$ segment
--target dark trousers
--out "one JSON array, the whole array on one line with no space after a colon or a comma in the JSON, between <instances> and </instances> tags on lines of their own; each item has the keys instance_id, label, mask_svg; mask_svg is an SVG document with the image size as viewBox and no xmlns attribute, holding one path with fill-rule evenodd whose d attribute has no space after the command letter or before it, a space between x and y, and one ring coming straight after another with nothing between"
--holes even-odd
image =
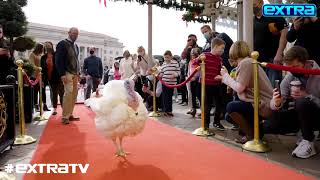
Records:
<instances>
[{"instance_id":1,"label":"dark trousers","mask_svg":"<svg viewBox=\"0 0 320 180\"><path fill-rule=\"evenodd\" d=\"M223 97L222 106L222 111L224 115L226 112L226 108L227 104L233 100L233 96L232 94L228 94L227 91L227 86L223 84L222 86L221 95Z\"/></svg>"},{"instance_id":2,"label":"dark trousers","mask_svg":"<svg viewBox=\"0 0 320 180\"><path fill-rule=\"evenodd\" d=\"M60 104L62 105L64 93L64 86L62 82L52 82L50 83L51 93L51 99L53 107L53 108L57 108L58 100L58 94L59 96Z\"/></svg>"},{"instance_id":3,"label":"dark trousers","mask_svg":"<svg viewBox=\"0 0 320 180\"><path fill-rule=\"evenodd\" d=\"M314 131L319 130L320 124L319 118L320 118L319 112L320 108L313 102L307 98L302 98L295 101L295 109L291 110L282 111L274 112L271 118L265 121L261 124L262 128L262 132L265 134L283 134L295 132L301 130L303 138L304 139L309 141L313 141L315 136L314 135Z\"/></svg>"},{"instance_id":4,"label":"dark trousers","mask_svg":"<svg viewBox=\"0 0 320 180\"><path fill-rule=\"evenodd\" d=\"M162 96L163 108L163 112L172 112L172 103L173 89L171 88L169 88L163 85L162 88Z\"/></svg>"},{"instance_id":5,"label":"dark trousers","mask_svg":"<svg viewBox=\"0 0 320 180\"><path fill-rule=\"evenodd\" d=\"M220 85L206 85L205 89L206 93L205 102L205 128L207 129L209 128L210 120L210 113L212 106L213 102L215 102L215 104L216 110L215 108L214 122L216 123L220 122L220 118L222 107L221 87Z\"/></svg>"},{"instance_id":6,"label":"dark trousers","mask_svg":"<svg viewBox=\"0 0 320 180\"><path fill-rule=\"evenodd\" d=\"M39 89L40 87L38 83L37 85L33 86L33 91L34 105L39 105L39 98L38 100L39 94L38 96L39 92Z\"/></svg>"},{"instance_id":7,"label":"dark trousers","mask_svg":"<svg viewBox=\"0 0 320 180\"><path fill-rule=\"evenodd\" d=\"M146 106L149 111L153 111L153 96L149 95L147 98L146 102ZM162 108L162 95L160 95L160 96L156 98L156 107L157 109Z\"/></svg>"},{"instance_id":8,"label":"dark trousers","mask_svg":"<svg viewBox=\"0 0 320 180\"><path fill-rule=\"evenodd\" d=\"M46 102L46 88L48 85L49 84L44 84L44 87L42 87L42 100L43 104L46 104L47 100Z\"/></svg>"},{"instance_id":9,"label":"dark trousers","mask_svg":"<svg viewBox=\"0 0 320 180\"><path fill-rule=\"evenodd\" d=\"M98 87L98 86L100 82L99 83L99 78L93 77L89 77L91 78L87 79L86 84L87 82L86 95L85 99L86 99L90 98L92 92L95 92Z\"/></svg>"},{"instance_id":10,"label":"dark trousers","mask_svg":"<svg viewBox=\"0 0 320 180\"><path fill-rule=\"evenodd\" d=\"M135 83L135 91L138 92L141 97L145 96L144 95L144 92L142 90L142 82L141 77L138 77Z\"/></svg>"},{"instance_id":11,"label":"dark trousers","mask_svg":"<svg viewBox=\"0 0 320 180\"><path fill-rule=\"evenodd\" d=\"M273 87L274 87L275 83L275 80L279 80L281 83L282 77L282 71L275 70L271 69L266 69L265 71Z\"/></svg>"},{"instance_id":12,"label":"dark trousers","mask_svg":"<svg viewBox=\"0 0 320 180\"><path fill-rule=\"evenodd\" d=\"M192 102L191 100L192 104L192 109L196 109L197 107L197 96L199 99L198 89L197 89L199 85L200 84L196 81L192 81L190 84L191 94Z\"/></svg>"},{"instance_id":13,"label":"dark trousers","mask_svg":"<svg viewBox=\"0 0 320 180\"><path fill-rule=\"evenodd\" d=\"M149 87L148 86L148 80L146 76L141 76L141 91L143 86ZM147 93L143 93L142 99L143 97L144 101L145 102L146 102L148 94Z\"/></svg>"}]
</instances>

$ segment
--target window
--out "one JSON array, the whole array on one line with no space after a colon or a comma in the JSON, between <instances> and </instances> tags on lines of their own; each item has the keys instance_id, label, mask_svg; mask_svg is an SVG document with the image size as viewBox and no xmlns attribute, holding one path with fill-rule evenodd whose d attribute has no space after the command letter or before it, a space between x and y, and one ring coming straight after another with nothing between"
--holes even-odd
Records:
<instances>
[{"instance_id":1,"label":"window","mask_svg":"<svg viewBox=\"0 0 320 180\"><path fill-rule=\"evenodd\" d=\"M108 51L104 50L104 54L107 54L107 52Z\"/></svg>"},{"instance_id":2,"label":"window","mask_svg":"<svg viewBox=\"0 0 320 180\"><path fill-rule=\"evenodd\" d=\"M110 52L111 56L113 53L113 51L111 49Z\"/></svg>"},{"instance_id":3,"label":"window","mask_svg":"<svg viewBox=\"0 0 320 180\"><path fill-rule=\"evenodd\" d=\"M116 55L119 55L119 53L120 52L116 51Z\"/></svg>"}]
</instances>

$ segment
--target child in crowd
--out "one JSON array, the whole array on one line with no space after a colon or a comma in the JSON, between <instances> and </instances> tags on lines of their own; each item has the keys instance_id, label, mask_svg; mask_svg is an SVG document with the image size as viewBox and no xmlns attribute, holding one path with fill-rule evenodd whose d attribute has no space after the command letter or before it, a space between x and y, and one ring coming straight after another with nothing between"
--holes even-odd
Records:
<instances>
[{"instance_id":1,"label":"child in crowd","mask_svg":"<svg viewBox=\"0 0 320 180\"><path fill-rule=\"evenodd\" d=\"M160 73L159 75L166 84L171 85L176 85L177 83L177 78L179 77L180 71L179 64L175 61L173 61L173 57L171 51L166 51L164 54L164 60L165 60L162 66L161 67ZM169 88L164 85L163 84L162 88L163 108L164 116L173 116L172 111L172 103L173 89L171 88Z\"/></svg>"},{"instance_id":2,"label":"child in crowd","mask_svg":"<svg viewBox=\"0 0 320 180\"><path fill-rule=\"evenodd\" d=\"M190 84L191 94L192 103L191 110L186 113L189 114L193 116L193 118L196 114L197 101L196 100L197 96L200 100L199 92L197 92L199 86L201 85L199 83L200 69L193 77L191 80ZM201 53L200 49L198 48L193 48L191 51L190 55L191 59L188 65L188 78L196 69L199 65L195 64L196 58L198 58Z\"/></svg>"},{"instance_id":3,"label":"child in crowd","mask_svg":"<svg viewBox=\"0 0 320 180\"><path fill-rule=\"evenodd\" d=\"M117 60L114 64L114 71L113 80L120 80L121 79L121 75L120 71L119 67L120 69L120 64Z\"/></svg>"},{"instance_id":4,"label":"child in crowd","mask_svg":"<svg viewBox=\"0 0 320 180\"><path fill-rule=\"evenodd\" d=\"M225 42L222 39L218 38L214 38L212 41L211 48L212 46L211 52L207 52L203 54L205 57L205 103L204 101L205 107L205 129L209 129L210 119L210 113L212 106L213 103L215 103L215 113L214 118L213 127L220 130L225 130L224 126L220 123L220 119L222 110L221 84L221 82L222 81L214 79L220 74L220 71L222 67L222 60L221 55L223 54L225 46ZM201 61L200 58L198 58L195 63L200 65ZM200 79L200 84L201 82L201 77Z\"/></svg>"}]
</instances>

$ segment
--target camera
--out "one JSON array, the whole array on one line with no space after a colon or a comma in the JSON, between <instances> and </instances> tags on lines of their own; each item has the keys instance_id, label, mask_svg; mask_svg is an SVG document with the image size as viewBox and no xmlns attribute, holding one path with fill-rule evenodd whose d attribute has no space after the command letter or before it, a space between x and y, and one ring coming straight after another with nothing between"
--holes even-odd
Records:
<instances>
[{"instance_id":1,"label":"camera","mask_svg":"<svg viewBox=\"0 0 320 180\"><path fill-rule=\"evenodd\" d=\"M140 55L138 55L138 60L141 61L142 60L142 56Z\"/></svg>"}]
</instances>

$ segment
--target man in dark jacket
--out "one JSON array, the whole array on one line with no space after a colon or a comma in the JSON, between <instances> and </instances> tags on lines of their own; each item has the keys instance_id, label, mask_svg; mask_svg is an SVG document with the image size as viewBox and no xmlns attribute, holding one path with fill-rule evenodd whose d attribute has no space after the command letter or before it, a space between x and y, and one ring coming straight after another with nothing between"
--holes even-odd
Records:
<instances>
[{"instance_id":1,"label":"man in dark jacket","mask_svg":"<svg viewBox=\"0 0 320 180\"><path fill-rule=\"evenodd\" d=\"M201 31L204 36L206 40L206 43L203 49L203 52L210 52L211 50L211 41L216 37L220 38L221 39L225 42L225 48L224 52L221 57L222 57L223 61L223 65L227 68L228 72L231 72L232 68L228 60L229 60L229 50L233 43L233 41L226 33L222 33L214 32L209 25L204 25L201 29Z\"/></svg>"},{"instance_id":2,"label":"man in dark jacket","mask_svg":"<svg viewBox=\"0 0 320 180\"><path fill-rule=\"evenodd\" d=\"M99 85L101 81L103 73L103 68L101 59L95 55L95 48L93 47L91 48L90 49L90 56L85 59L84 62L83 68L83 72L86 76L87 89L86 90L86 95L85 99L86 99L90 98L91 92L95 92Z\"/></svg>"},{"instance_id":3,"label":"man in dark jacket","mask_svg":"<svg viewBox=\"0 0 320 180\"><path fill-rule=\"evenodd\" d=\"M60 78L64 85L64 97L63 101L62 124L69 124L69 120L78 120L80 119L73 116L73 111L77 98L77 84L79 79L80 71L79 63L78 59L79 53L79 49L75 42L78 38L79 30L73 27L68 32L69 36L68 38L59 42L56 48L56 52L55 56L56 64Z\"/></svg>"}]
</instances>

